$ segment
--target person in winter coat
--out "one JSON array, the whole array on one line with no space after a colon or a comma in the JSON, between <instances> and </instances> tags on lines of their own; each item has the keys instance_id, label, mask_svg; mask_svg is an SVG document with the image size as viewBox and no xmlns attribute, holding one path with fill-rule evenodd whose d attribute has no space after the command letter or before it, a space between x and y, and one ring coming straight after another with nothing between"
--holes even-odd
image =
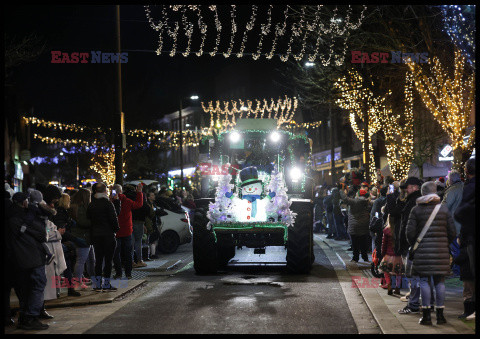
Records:
<instances>
[{"instance_id":1,"label":"person in winter coat","mask_svg":"<svg viewBox=\"0 0 480 339\"><path fill-rule=\"evenodd\" d=\"M314 203L314 233L318 233L321 231L326 229L326 226L322 224L323 215L324 211L323 200L325 197L325 189L326 188L318 186L317 189L313 203Z\"/></svg>"},{"instance_id":2,"label":"person in winter coat","mask_svg":"<svg viewBox=\"0 0 480 339\"><path fill-rule=\"evenodd\" d=\"M360 189L356 198L348 198L345 191L340 191L340 197L343 201L343 202L349 206L348 215L348 232L350 235L352 241L353 257L351 261L358 262L360 252L362 257L365 262L369 262L368 258L369 236L369 225L371 205L368 199L367 193L364 189Z\"/></svg>"},{"instance_id":3,"label":"person in winter coat","mask_svg":"<svg viewBox=\"0 0 480 339\"><path fill-rule=\"evenodd\" d=\"M460 267L460 280L463 281L463 293L464 313L457 318L464 319L466 318L475 312L475 301L474 297L475 285L475 280L473 275L470 269L470 264L468 255L466 247L461 247L458 255L454 258L453 263Z\"/></svg>"},{"instance_id":4,"label":"person in winter coat","mask_svg":"<svg viewBox=\"0 0 480 339\"><path fill-rule=\"evenodd\" d=\"M391 222L392 218L390 215L387 220L387 225L383 230L382 247L381 254L383 258L379 266L379 269L384 272L386 283L387 283L388 295L392 295L393 293L391 285L391 276L396 276L395 294L400 294L400 289L402 277L402 273L404 272L403 261L401 256L396 254L394 250L394 240L395 234L394 230L395 224Z\"/></svg>"},{"instance_id":5,"label":"person in winter coat","mask_svg":"<svg viewBox=\"0 0 480 339\"><path fill-rule=\"evenodd\" d=\"M67 269L64 271L64 275L68 289L68 296L82 296L79 292L75 291L75 288L78 287L80 280L73 281L73 272L75 257L76 246L75 245L76 239L71 232L73 222L68 211L70 208L70 196L63 192L56 206L57 213L53 216L52 220L59 230L64 229L61 242Z\"/></svg>"},{"instance_id":6,"label":"person in winter coat","mask_svg":"<svg viewBox=\"0 0 480 339\"><path fill-rule=\"evenodd\" d=\"M406 239L405 231L411 209L416 205L416 199L421 196L420 188L423 183L421 180L415 177L409 177L407 180L403 179L400 183L400 195L394 208L391 212L397 219L399 230L395 245L395 249L401 254L404 259L405 264L408 264L409 260L407 256L409 245ZM419 278L417 277L413 278L408 276L410 285L410 289L407 295L409 296L408 303L403 309L398 310L399 314L403 314L418 313L420 309L420 295Z\"/></svg>"},{"instance_id":7,"label":"person in winter coat","mask_svg":"<svg viewBox=\"0 0 480 339\"><path fill-rule=\"evenodd\" d=\"M336 235L335 240L349 240L348 234L347 234L343 220L343 215L341 211L340 202L340 198L339 187L332 188L332 203L333 207L332 212L335 225Z\"/></svg>"},{"instance_id":8,"label":"person in winter coat","mask_svg":"<svg viewBox=\"0 0 480 339\"><path fill-rule=\"evenodd\" d=\"M87 209L87 216L91 222L91 235L95 253L95 279L92 279L94 290L98 292L105 291L114 291L118 289L110 284L110 279L112 267L112 261L116 245L115 233L119 231L118 219L114 207L106 193L106 185L102 183L96 183L96 192L92 200ZM105 261L103 271L102 266L104 259Z\"/></svg>"},{"instance_id":9,"label":"person in winter coat","mask_svg":"<svg viewBox=\"0 0 480 339\"><path fill-rule=\"evenodd\" d=\"M454 220L459 222L461 224L460 233L458 239L460 250L467 253L470 272L471 276L475 279L475 212L475 159L470 159L466 162L465 171L467 179L465 183L462 195L462 199L454 213ZM469 316L468 313L471 313L470 318L475 315L470 312L475 310L475 285L474 280L465 279L463 280L464 288L464 296L467 300L464 303L464 313L465 317ZM467 264L465 262L462 266Z\"/></svg>"},{"instance_id":10,"label":"person in winter coat","mask_svg":"<svg viewBox=\"0 0 480 339\"><path fill-rule=\"evenodd\" d=\"M114 266L116 273L114 277L116 279L122 277L122 264L125 270L125 274L127 278L131 278L133 255L132 232L133 234L132 214L132 210L140 208L143 206L143 199L142 186L141 184L137 185L135 200L128 198L124 193L121 185L116 184L112 187L116 192L114 199L118 199L120 202L120 212L118 216L119 230L116 234L117 244L114 256Z\"/></svg>"},{"instance_id":11,"label":"person in winter coat","mask_svg":"<svg viewBox=\"0 0 480 339\"><path fill-rule=\"evenodd\" d=\"M455 227L452 216L445 205L442 205L438 211L429 228L415 251L413 259L412 274L420 277L420 288L421 292L423 316L419 323L423 325L427 325L431 324L430 305L431 294L430 285L430 280L433 276L433 279L436 295L436 312L437 324L441 324L446 323L443 313L444 308L445 288L445 276L450 273L450 261L449 244L455 239L456 233ZM435 207L436 205L441 203L440 197L436 193L437 188L435 183L431 181L423 184L421 188L421 192L422 196L416 200L416 206L412 208L407 224L406 231L406 235L408 243L413 246Z\"/></svg>"},{"instance_id":12,"label":"person in winter coat","mask_svg":"<svg viewBox=\"0 0 480 339\"><path fill-rule=\"evenodd\" d=\"M142 240L145 233L147 233L145 222L146 217L150 210L146 203L146 195L142 193L142 200L143 202L141 207L137 209L132 210L132 240L134 251L132 257L132 262L133 268L142 267L148 266L143 260L142 251ZM132 191L129 193L126 192L126 196L133 200L136 198L136 194ZM136 261L134 260L136 256ZM146 258L147 260L150 258Z\"/></svg>"},{"instance_id":13,"label":"person in winter coat","mask_svg":"<svg viewBox=\"0 0 480 339\"><path fill-rule=\"evenodd\" d=\"M81 281L80 288L84 289L88 288L86 284L87 280L83 276L85 265L86 263L88 275L92 277L95 275L95 254L91 239L91 222L87 215L87 208L91 201L91 192L84 188L80 188L72 197L70 212L72 218L75 222L75 227L72 228L71 233L76 239L76 259L74 265L74 277Z\"/></svg>"},{"instance_id":14,"label":"person in winter coat","mask_svg":"<svg viewBox=\"0 0 480 339\"><path fill-rule=\"evenodd\" d=\"M323 201L325 213L326 213L327 220L328 226L328 230L327 239L331 239L335 237L336 230L335 229L335 225L333 217L333 204L332 200L333 198L331 192L330 191L325 197Z\"/></svg>"},{"instance_id":15,"label":"person in winter coat","mask_svg":"<svg viewBox=\"0 0 480 339\"><path fill-rule=\"evenodd\" d=\"M13 203L10 210L5 233L7 256L10 260L8 264L12 269L15 280L15 288L19 301L20 310L18 324L18 328L28 330L44 330L49 326L38 321L44 308L44 291L46 284L45 266L46 260L46 254L42 244L46 239L46 232L45 225L29 217L28 212L28 195L25 193L18 192L13 195L12 199Z\"/></svg>"},{"instance_id":16,"label":"person in winter coat","mask_svg":"<svg viewBox=\"0 0 480 339\"><path fill-rule=\"evenodd\" d=\"M146 215L145 223L147 230L149 246L149 257L152 259L158 259L159 255L157 254L157 250L158 242L160 238L160 230L161 224L160 217L166 214L162 208L158 207L155 203L155 192L148 192L147 199L146 203L150 210L147 216Z\"/></svg>"},{"instance_id":17,"label":"person in winter coat","mask_svg":"<svg viewBox=\"0 0 480 339\"><path fill-rule=\"evenodd\" d=\"M445 191L443 196L442 203L446 205L453 216L456 209L460 203L461 199L462 199L463 187L464 186L459 172L454 170L449 173L447 180L447 187ZM454 259L459 253L458 236L460 233L460 229L461 225L458 221L454 221L456 229L457 237L450 245L450 250ZM456 264L452 266L452 270L457 277L460 272L460 267Z\"/></svg>"},{"instance_id":18,"label":"person in winter coat","mask_svg":"<svg viewBox=\"0 0 480 339\"><path fill-rule=\"evenodd\" d=\"M454 214L462 199L464 183L461 180L460 172L453 170L448 175L447 183L447 187L444 193L442 204L445 204L452 215ZM459 222L454 220L456 231L459 235L461 225Z\"/></svg>"},{"instance_id":19,"label":"person in winter coat","mask_svg":"<svg viewBox=\"0 0 480 339\"><path fill-rule=\"evenodd\" d=\"M382 187L384 188L380 189L380 193L379 197L374 200L372 206L372 208L370 214L370 225L376 216L377 219L378 218L383 215L381 211L382 207L385 205L386 201L387 187ZM374 248L375 250L376 235L377 237L376 233L372 232L370 233L372 240L372 252ZM380 236L383 236L383 232L382 235Z\"/></svg>"}]
</instances>

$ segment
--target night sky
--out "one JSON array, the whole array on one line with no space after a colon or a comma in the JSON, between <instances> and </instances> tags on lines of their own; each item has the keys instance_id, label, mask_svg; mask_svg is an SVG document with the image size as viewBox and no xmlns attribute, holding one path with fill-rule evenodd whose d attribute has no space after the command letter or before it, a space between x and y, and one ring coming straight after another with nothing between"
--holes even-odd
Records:
<instances>
[{"instance_id":1,"label":"night sky","mask_svg":"<svg viewBox=\"0 0 480 339\"><path fill-rule=\"evenodd\" d=\"M115 5L90 6L61 6L48 5L44 6L5 6L5 37L19 39L30 33L35 33L46 45L45 51L37 60L21 65L14 69L12 78L19 97L27 107L33 108L33 116L58 121L80 123L91 126L111 124L116 101L116 64L51 64L51 50L59 50L65 52L89 52L96 49L105 52L115 52ZM126 117L126 129L151 128L151 122L178 109L178 97L196 94L204 101L220 99L239 99L230 93L239 93L242 99L259 99L291 95L288 91L275 83L285 65L275 57L271 60L261 59L255 62L249 57L239 58L232 56L227 59L222 56L176 56L172 58L167 55L157 56L154 52L158 44L158 34L149 26L143 6L130 6L122 5L120 9L121 15L121 36L122 52L128 52L128 63L122 64L123 109ZM214 27L209 27L211 36L215 34ZM141 52L133 50L148 50L153 52ZM225 27L225 32L229 32L229 27ZM192 50L196 51L196 47L192 45Z\"/></svg>"}]
</instances>

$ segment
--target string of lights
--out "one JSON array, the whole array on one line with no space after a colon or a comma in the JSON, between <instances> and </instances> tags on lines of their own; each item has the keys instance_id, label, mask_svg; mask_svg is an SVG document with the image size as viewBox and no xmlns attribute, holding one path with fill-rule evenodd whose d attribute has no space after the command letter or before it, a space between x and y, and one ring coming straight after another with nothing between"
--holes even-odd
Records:
<instances>
[{"instance_id":1,"label":"string of lights","mask_svg":"<svg viewBox=\"0 0 480 339\"><path fill-rule=\"evenodd\" d=\"M475 22L475 5L440 5L443 14L444 28L447 33L458 48L460 48L470 64L472 64L475 68L475 33L476 29Z\"/></svg>"},{"instance_id":2,"label":"string of lights","mask_svg":"<svg viewBox=\"0 0 480 339\"><path fill-rule=\"evenodd\" d=\"M417 63L408 63L409 68L413 73L415 83L415 87L425 105L437 121L447 133L451 140L454 154L453 168L460 170L463 168L462 153L472 153L475 142L474 134L475 132L475 127L471 133L468 143L464 143L464 139L467 135L467 130L469 126L470 115L472 110L475 98L475 73L470 73L465 67L465 58L460 51L456 48L453 77L448 73L447 69L442 66L438 58L429 59L426 69L422 69Z\"/></svg>"},{"instance_id":3,"label":"string of lights","mask_svg":"<svg viewBox=\"0 0 480 339\"><path fill-rule=\"evenodd\" d=\"M370 178L375 178L376 173L372 141L372 136L381 129L380 112L385 110L385 97L375 97L372 91L368 89L362 76L357 71L349 70L348 75L340 78L334 83L334 87L339 90L340 96L334 101L338 106L342 108L350 111L349 118L351 126L355 134L361 143L364 154L366 153L366 142L369 152L369 166L368 171ZM365 135L364 128L360 129L357 122L357 118L365 124L364 109L368 118L368 135Z\"/></svg>"},{"instance_id":4,"label":"string of lights","mask_svg":"<svg viewBox=\"0 0 480 339\"><path fill-rule=\"evenodd\" d=\"M56 130L62 130L76 132L84 132L88 131L99 132L99 133L103 132L103 129L99 127L96 128L73 124L68 124L59 122L49 121L41 119L34 117L29 117L23 116L22 118L26 125L34 125L37 127L52 128Z\"/></svg>"},{"instance_id":5,"label":"string of lights","mask_svg":"<svg viewBox=\"0 0 480 339\"><path fill-rule=\"evenodd\" d=\"M210 132L212 129L222 127L228 129L233 128L236 124L236 114L241 118L258 118L261 112L260 118L264 118L267 112L269 119L275 111L275 117L279 126L290 121L298 105L298 100L294 97L293 100L285 96L285 100L279 99L275 102L272 98L269 104L265 98L262 102L255 98L256 104L254 109L252 100L247 100L246 103L242 100L238 100L238 105L236 100L227 101L223 101L223 109L219 100L217 100L214 107L212 100L209 102L207 107L204 102L200 102L205 113L210 113ZM230 109L230 104L232 104L232 108Z\"/></svg>"},{"instance_id":6,"label":"string of lights","mask_svg":"<svg viewBox=\"0 0 480 339\"><path fill-rule=\"evenodd\" d=\"M226 51L218 53L222 28L218 13L218 7L210 4L209 9L213 14L217 33L213 50L207 54L213 56L221 54L227 59L233 52L236 36L242 36L239 51L235 54L239 58L250 54L255 61L263 54L267 60L277 54L284 63L288 60L292 51L292 45L295 39L302 36L300 52L292 55L299 62L305 55L305 51L309 35L316 36L315 50L307 56L312 63L318 56L324 65L330 64L333 55L336 65L343 64L347 48L347 40L350 32L359 28L364 18L366 7L364 5L356 24L352 20L352 8L350 5L343 19L338 14L338 7L335 7L333 16L330 20L328 27L321 22L323 5L316 6L313 22L309 22L305 13L307 6L301 6L301 14L288 22L290 6L286 5L283 14L283 22L272 23L272 11L280 6L269 5L266 15L266 23L260 25L260 31L257 42L256 52L246 53L245 50L248 33L254 29L257 18L258 5L252 5L252 13L242 33L238 31L236 16L236 5L231 5L230 14L231 25L230 40ZM168 24L169 16L166 5L162 5L160 19L157 25L153 19L150 5L145 5L145 13L151 27L159 33L159 45L157 49L157 56L162 53L164 42L163 33L165 29L173 44L168 55L173 56L177 54L177 44L180 21L188 39L184 51L180 53L185 57L193 53L198 56L204 55L203 49L206 39L208 29L201 14L201 5L169 5L171 11L170 20L174 22L173 31ZM196 12L201 39L200 47L198 52L191 52L190 48L195 25L187 20L189 10ZM287 29L291 32L289 36L285 53L275 53L280 40L286 36ZM273 31L271 51L268 53L262 54L264 40ZM319 55L322 42L326 42L330 39L331 41L328 45L328 58ZM334 51L335 40L343 39L343 52L339 53ZM181 17L177 18L174 12L182 11ZM274 24L275 30L271 29Z\"/></svg>"}]
</instances>

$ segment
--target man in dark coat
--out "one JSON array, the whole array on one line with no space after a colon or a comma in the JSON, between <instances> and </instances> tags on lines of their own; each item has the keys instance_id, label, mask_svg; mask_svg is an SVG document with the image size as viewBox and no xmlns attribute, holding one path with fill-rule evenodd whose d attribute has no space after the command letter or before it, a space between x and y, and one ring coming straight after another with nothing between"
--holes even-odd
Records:
<instances>
[{"instance_id":1,"label":"man in dark coat","mask_svg":"<svg viewBox=\"0 0 480 339\"><path fill-rule=\"evenodd\" d=\"M43 309L44 295L44 291L47 279L45 273L46 256L41 243L46 241L46 229L42 224L29 220L27 212L28 202L28 195L17 191L12 198L13 203L11 209L6 231L7 251L7 256L10 260L9 263L14 271L13 273L18 284L18 290L16 290L20 305L20 312L18 328L28 330L43 330L48 328L48 325L41 323L38 319Z\"/></svg>"},{"instance_id":2,"label":"man in dark coat","mask_svg":"<svg viewBox=\"0 0 480 339\"><path fill-rule=\"evenodd\" d=\"M461 202L459 204L454 213L454 219L461 224L459 239L460 251L467 254L466 262L462 263L461 270L463 265L469 265L469 269L472 279L463 279L464 287L464 313L460 317L466 317L474 312L475 308L475 284L474 280L475 276L475 159L469 159L466 164L465 169L467 179L464 185Z\"/></svg>"},{"instance_id":3,"label":"man in dark coat","mask_svg":"<svg viewBox=\"0 0 480 339\"><path fill-rule=\"evenodd\" d=\"M369 262L368 258L369 236L369 225L371 205L370 201L366 197L368 193L364 190L360 188L358 198L351 198L347 196L345 191L339 191L340 197L343 201L343 202L349 206L348 215L348 233L350 234L352 241L353 257L351 261L358 262L360 252L362 257L365 262Z\"/></svg>"},{"instance_id":4,"label":"man in dark coat","mask_svg":"<svg viewBox=\"0 0 480 339\"><path fill-rule=\"evenodd\" d=\"M403 202L398 197L395 208L391 211L392 215L397 216L396 222L398 222L398 215L400 216L399 231L398 236L396 235L395 249L404 259L408 254L409 244L406 238L406 228L411 209L416 206L416 199L421 196L420 188L423 183L419 178L414 177L410 177L399 187L403 190L406 190L407 197ZM411 277L408 304L402 309L398 311L401 314L418 313L420 308L420 294L419 281L418 277Z\"/></svg>"},{"instance_id":5,"label":"man in dark coat","mask_svg":"<svg viewBox=\"0 0 480 339\"><path fill-rule=\"evenodd\" d=\"M112 268L112 261L116 245L115 234L119 229L117 215L113 204L109 199L106 193L106 186L102 183L96 183L96 192L92 200L87 209L86 215L91 221L92 233L92 241L95 253L95 279L91 279L94 284L94 290L100 292L103 290L116 290L116 288L110 284L110 279ZM104 259L105 265L102 272L102 265ZM102 275L104 280L102 285Z\"/></svg>"},{"instance_id":6,"label":"man in dark coat","mask_svg":"<svg viewBox=\"0 0 480 339\"><path fill-rule=\"evenodd\" d=\"M331 192L324 198L323 202L328 224L328 232L327 239L331 239L335 237L335 225L333 217L333 204L332 197L333 199Z\"/></svg>"},{"instance_id":7,"label":"man in dark coat","mask_svg":"<svg viewBox=\"0 0 480 339\"><path fill-rule=\"evenodd\" d=\"M436 184L432 181L423 184L421 188L422 196L416 200L417 205L412 208L407 224L406 231L407 240L410 246L414 245L436 206L440 204L440 208L414 253L412 271L412 276L416 276L420 277L420 288L421 292L423 316L420 320L420 324L425 325L431 325L430 303L432 295L430 283L432 279L435 288L437 324L447 323L443 315L445 292L445 276L450 273L450 255L449 246L456 236L455 226L451 215L447 207L441 203L440 197L436 194L437 190Z\"/></svg>"}]
</instances>

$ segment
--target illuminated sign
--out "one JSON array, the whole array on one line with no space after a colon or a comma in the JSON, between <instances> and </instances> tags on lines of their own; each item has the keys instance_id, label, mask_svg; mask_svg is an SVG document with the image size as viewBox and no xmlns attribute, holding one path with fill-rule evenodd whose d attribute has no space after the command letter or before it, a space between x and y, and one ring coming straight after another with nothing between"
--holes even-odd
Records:
<instances>
[{"instance_id":1,"label":"illuminated sign","mask_svg":"<svg viewBox=\"0 0 480 339\"><path fill-rule=\"evenodd\" d=\"M449 145L445 145L439 152L441 156L439 156L438 160L441 161L453 161L453 152L452 154L453 148Z\"/></svg>"}]
</instances>

